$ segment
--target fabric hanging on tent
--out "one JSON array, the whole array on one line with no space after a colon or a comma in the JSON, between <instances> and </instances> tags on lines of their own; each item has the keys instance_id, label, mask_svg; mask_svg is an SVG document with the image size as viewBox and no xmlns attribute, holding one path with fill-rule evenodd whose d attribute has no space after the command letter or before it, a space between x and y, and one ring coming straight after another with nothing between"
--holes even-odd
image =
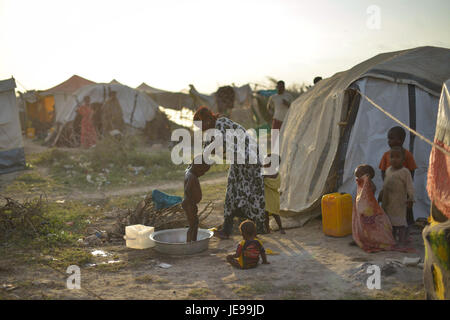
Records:
<instances>
[{"instance_id":1,"label":"fabric hanging on tent","mask_svg":"<svg viewBox=\"0 0 450 320\"><path fill-rule=\"evenodd\" d=\"M433 148L430 155L430 165L428 171L427 191L430 198L439 211L440 211L450 219L450 157L445 155L443 152L434 147ZM450 80L447 80L443 87L439 103L439 107L434 142L446 150L450 152L450 96L449 92L450 84Z\"/></svg>"}]
</instances>

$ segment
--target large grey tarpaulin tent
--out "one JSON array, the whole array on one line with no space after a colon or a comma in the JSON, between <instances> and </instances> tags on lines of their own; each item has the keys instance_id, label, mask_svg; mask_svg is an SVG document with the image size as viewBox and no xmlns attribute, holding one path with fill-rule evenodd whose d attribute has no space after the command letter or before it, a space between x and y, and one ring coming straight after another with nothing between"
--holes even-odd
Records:
<instances>
[{"instance_id":1,"label":"large grey tarpaulin tent","mask_svg":"<svg viewBox=\"0 0 450 320\"><path fill-rule=\"evenodd\" d=\"M367 163L376 169L384 152L388 150L387 139L387 131L398 124L373 106L356 91L360 91L397 118L429 139L433 140L435 129L439 95L443 82L450 77L450 49L434 47L420 47L412 49L380 54L349 69L321 81L293 102L282 126L280 136L280 153L282 158L280 173L282 178L281 189L281 209L286 211L286 215L297 215L315 208L319 203L323 194L334 191L347 192L355 195L356 187L354 182L353 171L358 164ZM428 164L431 146L407 131L404 147L412 152L418 166L414 179L417 198L414 211L415 218L428 216L430 202L425 189ZM378 169L374 181L379 191L382 187L382 178Z\"/></svg>"},{"instance_id":2,"label":"large grey tarpaulin tent","mask_svg":"<svg viewBox=\"0 0 450 320\"><path fill-rule=\"evenodd\" d=\"M15 90L16 86L15 81L12 77L11 79L0 81L0 174L11 172L25 168L25 158L19 114L16 101Z\"/></svg>"}]
</instances>

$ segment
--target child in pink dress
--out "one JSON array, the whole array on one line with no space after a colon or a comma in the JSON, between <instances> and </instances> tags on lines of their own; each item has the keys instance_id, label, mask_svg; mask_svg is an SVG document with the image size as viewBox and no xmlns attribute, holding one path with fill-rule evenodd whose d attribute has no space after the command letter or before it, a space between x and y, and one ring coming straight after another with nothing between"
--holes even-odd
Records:
<instances>
[{"instance_id":1,"label":"child in pink dress","mask_svg":"<svg viewBox=\"0 0 450 320\"><path fill-rule=\"evenodd\" d=\"M357 186L357 196L353 207L352 224L352 230L353 238L358 245L366 252L375 252L385 250L392 250L395 244L392 232L392 227L388 217L378 203L375 197L375 186L372 180L375 174L374 170L371 166L363 164L357 167L354 174L355 174Z\"/></svg>"}]
</instances>

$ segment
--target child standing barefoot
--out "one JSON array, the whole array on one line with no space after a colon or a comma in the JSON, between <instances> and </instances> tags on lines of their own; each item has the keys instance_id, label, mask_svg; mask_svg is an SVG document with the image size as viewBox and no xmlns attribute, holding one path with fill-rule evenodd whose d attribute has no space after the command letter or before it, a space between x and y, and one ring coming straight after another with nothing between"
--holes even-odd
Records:
<instances>
[{"instance_id":1,"label":"child standing barefoot","mask_svg":"<svg viewBox=\"0 0 450 320\"><path fill-rule=\"evenodd\" d=\"M245 221L241 223L239 228L244 239L239 244L235 254L229 255L226 257L228 263L237 268L242 269L246 269L255 268L259 261L259 257L261 256L263 264L269 264L266 255L265 250L261 242L256 239L256 227L253 221L249 220L245 220Z\"/></svg>"},{"instance_id":2,"label":"child standing barefoot","mask_svg":"<svg viewBox=\"0 0 450 320\"><path fill-rule=\"evenodd\" d=\"M265 224L266 232L270 234L269 217L273 216L279 228L281 234L285 234L279 213L280 209L280 194L279 190L281 181L280 180L280 176L278 172L272 174L263 175L264 180L265 200L266 205L265 218ZM263 166L265 169L271 167L271 163L269 159L269 162ZM270 153L266 158L271 158ZM280 157L275 155L279 161Z\"/></svg>"},{"instance_id":3,"label":"child standing barefoot","mask_svg":"<svg viewBox=\"0 0 450 320\"><path fill-rule=\"evenodd\" d=\"M382 207L390 219L393 227L393 233L394 237L399 243L402 246L406 245L407 239L407 229L408 225L406 216L407 208L412 208L414 200L414 192L413 183L410 171L402 165L405 159L404 150L400 147L396 146L391 149L390 154L390 163L391 165L386 171L382 193L381 197L382 201Z\"/></svg>"},{"instance_id":4,"label":"child standing barefoot","mask_svg":"<svg viewBox=\"0 0 450 320\"><path fill-rule=\"evenodd\" d=\"M404 153L404 157L403 166L407 168L411 173L412 178L414 179L414 174L417 166L412 153L408 150L402 147L404 143L406 136L406 131L401 127L397 126L391 128L388 132L387 136L388 140L388 144L390 148L396 147L400 147ZM390 160L390 151L384 152L384 154L380 162L379 167L381 171L382 175L382 179L384 180L386 171L391 165ZM408 227L406 231L407 233L407 239L409 236L409 226L415 223L412 207L407 209L407 219Z\"/></svg>"},{"instance_id":5,"label":"child standing barefoot","mask_svg":"<svg viewBox=\"0 0 450 320\"><path fill-rule=\"evenodd\" d=\"M187 170L185 174L184 185L184 198L182 204L182 206L186 214L189 225L187 236L187 242L197 241L197 237L199 222L197 214L198 210L197 204L202 200L202 194L200 184L198 178L206 173L210 169L210 165L206 164L201 156L195 158L193 162Z\"/></svg>"}]
</instances>

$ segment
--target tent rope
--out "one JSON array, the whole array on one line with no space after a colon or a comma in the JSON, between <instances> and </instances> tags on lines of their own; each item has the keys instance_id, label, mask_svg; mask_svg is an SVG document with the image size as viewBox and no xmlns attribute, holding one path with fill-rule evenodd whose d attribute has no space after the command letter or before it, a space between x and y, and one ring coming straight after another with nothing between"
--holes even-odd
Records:
<instances>
[{"instance_id":1,"label":"tent rope","mask_svg":"<svg viewBox=\"0 0 450 320\"><path fill-rule=\"evenodd\" d=\"M450 152L449 152L440 146L428 139L424 136L408 126L395 117L380 106L360 91L356 90L359 94L363 97L371 104L390 118L421 139L433 147L434 147L442 152L447 156L450 157Z\"/></svg>"}]
</instances>

